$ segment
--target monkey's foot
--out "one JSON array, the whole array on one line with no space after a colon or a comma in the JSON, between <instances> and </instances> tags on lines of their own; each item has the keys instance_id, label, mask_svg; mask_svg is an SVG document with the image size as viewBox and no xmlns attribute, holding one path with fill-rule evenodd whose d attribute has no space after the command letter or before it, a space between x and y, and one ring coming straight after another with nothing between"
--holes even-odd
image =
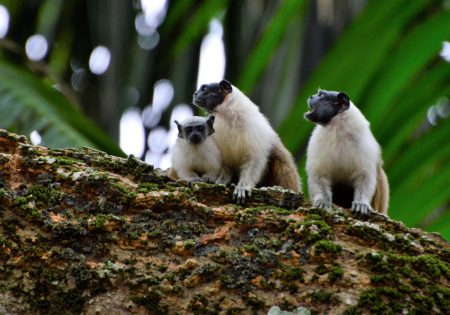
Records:
<instances>
[{"instance_id":1,"label":"monkey's foot","mask_svg":"<svg viewBox=\"0 0 450 315\"><path fill-rule=\"evenodd\" d=\"M219 185L223 185L227 186L230 182L231 181L220 179L222 178L220 178L216 180L215 183L215 184Z\"/></svg>"},{"instance_id":2,"label":"monkey's foot","mask_svg":"<svg viewBox=\"0 0 450 315\"><path fill-rule=\"evenodd\" d=\"M188 180L188 185L191 186L194 184L199 182L203 182L203 180L201 178L197 177L193 178L192 178Z\"/></svg>"},{"instance_id":3,"label":"monkey's foot","mask_svg":"<svg viewBox=\"0 0 450 315\"><path fill-rule=\"evenodd\" d=\"M371 213L372 209L370 205L368 203L364 202L357 201L353 201L352 204L351 211L356 213L357 214L365 216L369 215Z\"/></svg>"},{"instance_id":4,"label":"monkey's foot","mask_svg":"<svg viewBox=\"0 0 450 315\"><path fill-rule=\"evenodd\" d=\"M215 182L216 184L227 185L231 182L231 175L227 172L223 170L222 170Z\"/></svg>"},{"instance_id":5,"label":"monkey's foot","mask_svg":"<svg viewBox=\"0 0 450 315\"><path fill-rule=\"evenodd\" d=\"M318 199L313 202L313 207L327 210L331 210L332 209L331 202L329 200L325 199Z\"/></svg>"},{"instance_id":6,"label":"monkey's foot","mask_svg":"<svg viewBox=\"0 0 450 315\"><path fill-rule=\"evenodd\" d=\"M216 177L212 176L202 176L202 181L209 183L215 183L216 181Z\"/></svg>"},{"instance_id":7,"label":"monkey's foot","mask_svg":"<svg viewBox=\"0 0 450 315\"><path fill-rule=\"evenodd\" d=\"M249 186L245 186L237 185L233 193L233 200L235 200L237 204L244 203L246 198L251 196L251 187Z\"/></svg>"}]
</instances>

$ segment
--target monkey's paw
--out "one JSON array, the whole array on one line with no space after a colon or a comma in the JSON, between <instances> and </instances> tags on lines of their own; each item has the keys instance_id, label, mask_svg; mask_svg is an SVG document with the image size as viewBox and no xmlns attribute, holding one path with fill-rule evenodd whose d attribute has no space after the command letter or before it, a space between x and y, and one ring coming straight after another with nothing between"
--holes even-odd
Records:
<instances>
[{"instance_id":1,"label":"monkey's paw","mask_svg":"<svg viewBox=\"0 0 450 315\"><path fill-rule=\"evenodd\" d=\"M332 209L331 202L329 200L325 199L318 199L313 202L313 207L327 210L331 210Z\"/></svg>"},{"instance_id":2,"label":"monkey's paw","mask_svg":"<svg viewBox=\"0 0 450 315\"><path fill-rule=\"evenodd\" d=\"M368 203L359 201L353 201L352 204L351 211L363 216L366 216L370 214L372 210L371 206Z\"/></svg>"},{"instance_id":3,"label":"monkey's paw","mask_svg":"<svg viewBox=\"0 0 450 315\"><path fill-rule=\"evenodd\" d=\"M212 176L202 176L202 180L205 182L210 183L215 183L216 181L216 177Z\"/></svg>"},{"instance_id":4,"label":"monkey's paw","mask_svg":"<svg viewBox=\"0 0 450 315\"><path fill-rule=\"evenodd\" d=\"M220 185L228 186L226 185L230 184L230 181L224 180L223 180L220 178L216 180L215 183L215 184Z\"/></svg>"},{"instance_id":5,"label":"monkey's paw","mask_svg":"<svg viewBox=\"0 0 450 315\"><path fill-rule=\"evenodd\" d=\"M245 186L237 185L234 190L233 195L233 200L234 200L239 204L244 203L246 198L251 196L251 187L249 186Z\"/></svg>"},{"instance_id":6,"label":"monkey's paw","mask_svg":"<svg viewBox=\"0 0 450 315\"><path fill-rule=\"evenodd\" d=\"M231 180L231 175L229 173L222 171L219 175L215 182L217 184L222 185L226 185L230 184Z\"/></svg>"},{"instance_id":7,"label":"monkey's paw","mask_svg":"<svg viewBox=\"0 0 450 315\"><path fill-rule=\"evenodd\" d=\"M188 180L188 186L190 187L194 185L196 183L203 182L203 180L202 179L198 177L195 177Z\"/></svg>"}]
</instances>

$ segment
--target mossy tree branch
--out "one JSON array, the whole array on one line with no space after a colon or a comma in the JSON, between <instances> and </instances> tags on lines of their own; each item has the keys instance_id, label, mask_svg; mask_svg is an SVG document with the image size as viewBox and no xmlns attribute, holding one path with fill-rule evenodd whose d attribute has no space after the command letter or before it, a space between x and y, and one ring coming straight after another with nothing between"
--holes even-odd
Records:
<instances>
[{"instance_id":1,"label":"mossy tree branch","mask_svg":"<svg viewBox=\"0 0 450 315\"><path fill-rule=\"evenodd\" d=\"M410 228L377 213L365 221L352 217L347 210L337 208L330 212L310 208L301 195L272 188L254 190L251 200L243 206L232 203L230 188L199 183L191 187L182 182L172 182L160 171L134 158L122 159L89 148L56 150L31 145L25 138L1 131L0 136L0 258L1 264L0 313L73 314L117 313L126 314L162 314L267 313L271 306L277 305L284 310L293 310L300 306L317 313L444 313L450 309L450 245L437 235Z\"/></svg>"}]
</instances>

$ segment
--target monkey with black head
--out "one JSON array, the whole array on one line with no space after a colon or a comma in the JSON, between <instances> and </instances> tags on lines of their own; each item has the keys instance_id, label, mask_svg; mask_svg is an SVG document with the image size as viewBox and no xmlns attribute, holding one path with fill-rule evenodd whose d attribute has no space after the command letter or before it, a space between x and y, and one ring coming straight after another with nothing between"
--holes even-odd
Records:
<instances>
[{"instance_id":1,"label":"monkey with black head","mask_svg":"<svg viewBox=\"0 0 450 315\"><path fill-rule=\"evenodd\" d=\"M222 165L220 152L211 136L215 131L213 126L215 118L212 114L208 118L196 116L190 117L184 120L180 123L175 120L178 130L178 137L172 151L172 166L168 172L168 176L173 179L182 179L191 182L195 182L202 181L214 183L217 179Z\"/></svg>"},{"instance_id":2,"label":"monkey with black head","mask_svg":"<svg viewBox=\"0 0 450 315\"><path fill-rule=\"evenodd\" d=\"M389 188L387 178L382 166L381 148L371 132L369 123L358 108L353 104L345 93L323 90L319 90L317 94L311 96L308 100L309 111L304 115L306 119L317 124L308 143L306 168L308 176L309 193L315 207L330 209L332 202L345 208L349 208L357 214L366 215L373 209L382 213L387 213L389 194Z\"/></svg>"},{"instance_id":3,"label":"monkey with black head","mask_svg":"<svg viewBox=\"0 0 450 315\"><path fill-rule=\"evenodd\" d=\"M251 189L258 186L280 186L286 189L290 189L296 192L301 192L300 179L292 155L285 147L265 116L260 112L258 107L236 87L231 85L228 81L223 80L216 83L204 84L194 93L193 100L194 104L205 109L216 116L215 127L216 132L213 137L222 155L223 165L222 171L216 183L227 184L233 177L237 182L233 195L237 202L243 202L251 193Z\"/></svg>"}]
</instances>

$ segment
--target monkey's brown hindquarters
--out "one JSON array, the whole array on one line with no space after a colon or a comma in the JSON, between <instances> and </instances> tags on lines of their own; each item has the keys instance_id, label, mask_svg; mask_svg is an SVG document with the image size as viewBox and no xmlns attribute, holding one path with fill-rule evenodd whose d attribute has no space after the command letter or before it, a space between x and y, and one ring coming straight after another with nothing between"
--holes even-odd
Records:
<instances>
[{"instance_id":1,"label":"monkey's brown hindquarters","mask_svg":"<svg viewBox=\"0 0 450 315\"><path fill-rule=\"evenodd\" d=\"M301 184L299 175L295 164L291 154L284 146L281 142L276 143L271 152L268 163L268 171L263 182L261 186L280 186L286 189L292 190L296 192L302 192Z\"/></svg>"},{"instance_id":2,"label":"monkey's brown hindquarters","mask_svg":"<svg viewBox=\"0 0 450 315\"><path fill-rule=\"evenodd\" d=\"M389 186L388 182L387 177L381 165L378 165L377 170L377 180L375 193L373 197L371 206L375 210L383 214L387 214L389 199Z\"/></svg>"}]
</instances>

